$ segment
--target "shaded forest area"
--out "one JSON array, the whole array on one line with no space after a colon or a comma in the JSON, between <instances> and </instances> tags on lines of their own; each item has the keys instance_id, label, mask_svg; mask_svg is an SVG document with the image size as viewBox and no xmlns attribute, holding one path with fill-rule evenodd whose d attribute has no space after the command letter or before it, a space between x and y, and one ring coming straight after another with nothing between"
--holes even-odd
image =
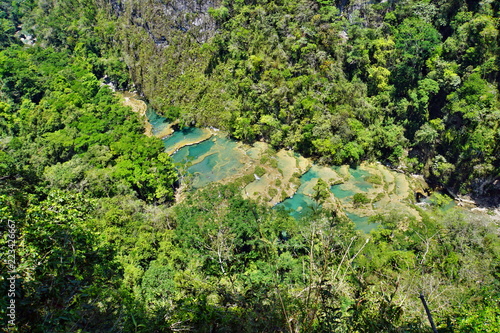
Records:
<instances>
[{"instance_id":1,"label":"shaded forest area","mask_svg":"<svg viewBox=\"0 0 500 333\"><path fill-rule=\"evenodd\" d=\"M460 210L441 212L439 199L428 210L419 209L422 220L394 213L375 217L384 226L367 235L355 230L352 222L319 207L299 222L284 212L243 199L236 185L213 185L190 193L180 204L172 202L178 176L160 140L143 136L142 121L101 82L105 77L121 89L135 84L160 111L187 124L222 126L236 138L248 141L264 139L277 146L290 146L325 163L354 163L373 158L426 175L440 184L488 196L496 193L492 183L498 176L498 3L465 1L406 1L381 3L316 1L232 1L208 10L215 32L178 29L163 38L150 26L151 39L140 11L168 2L132 2L80 0L32 0L28 1L0 1L0 185L1 255L0 308L2 327L8 327L7 223L12 220L16 226L16 324L12 332L377 332L431 332L418 296L424 292L440 332L496 332L500 324L500 244L497 225L478 215ZM205 20L204 30L213 27Z\"/></svg>"}]
</instances>

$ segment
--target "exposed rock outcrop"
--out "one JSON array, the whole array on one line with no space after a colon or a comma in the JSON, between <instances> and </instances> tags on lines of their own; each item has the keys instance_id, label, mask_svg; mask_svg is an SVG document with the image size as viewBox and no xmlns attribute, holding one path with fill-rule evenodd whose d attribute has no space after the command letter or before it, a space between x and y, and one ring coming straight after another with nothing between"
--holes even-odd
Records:
<instances>
[{"instance_id":1,"label":"exposed rock outcrop","mask_svg":"<svg viewBox=\"0 0 500 333\"><path fill-rule=\"evenodd\" d=\"M144 0L111 0L107 2L110 9L116 16L125 18L128 24L142 28L158 46L170 45L169 40L176 31L193 37L200 43L204 42L214 34L215 30L215 21L209 16L208 12L209 8L217 6L219 1L215 0Z\"/></svg>"},{"instance_id":2,"label":"exposed rock outcrop","mask_svg":"<svg viewBox=\"0 0 500 333\"><path fill-rule=\"evenodd\" d=\"M196 75L203 72L207 66L210 55L201 50L201 46L216 33L216 22L208 13L210 8L216 8L221 0L101 0L103 6L107 6L109 14L116 17L117 24L115 40L121 47L125 61L129 69L136 89L150 101L160 112L162 108L176 103L175 101L162 99L166 91L179 91L179 81L175 82L181 75Z\"/></svg>"}]
</instances>

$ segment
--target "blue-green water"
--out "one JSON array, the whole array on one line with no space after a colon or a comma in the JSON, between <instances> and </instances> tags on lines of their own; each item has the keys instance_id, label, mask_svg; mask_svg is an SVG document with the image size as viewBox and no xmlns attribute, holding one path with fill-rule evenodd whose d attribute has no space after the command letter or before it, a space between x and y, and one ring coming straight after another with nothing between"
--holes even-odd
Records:
<instances>
[{"instance_id":1,"label":"blue-green water","mask_svg":"<svg viewBox=\"0 0 500 333\"><path fill-rule=\"evenodd\" d=\"M356 229L363 231L366 233L368 233L372 230L376 229L380 224L376 223L373 223L369 222L369 217L362 217L355 214L354 213L346 212L346 214L354 223L356 227Z\"/></svg>"},{"instance_id":2,"label":"blue-green water","mask_svg":"<svg viewBox=\"0 0 500 333\"><path fill-rule=\"evenodd\" d=\"M353 180L353 185L354 185L360 190L364 192L366 192L374 186L365 180L366 178L370 176L370 173L365 170L362 170L358 168L356 169L352 169L352 168L348 170Z\"/></svg>"},{"instance_id":3,"label":"blue-green water","mask_svg":"<svg viewBox=\"0 0 500 333\"><path fill-rule=\"evenodd\" d=\"M304 193L304 190L312 185L311 182L315 183L320 176L318 169L313 167L300 177L301 184L294 196L285 200L275 207L282 207L291 211L290 214L296 218L301 218L311 211L313 207L319 206L312 198ZM370 173L364 170L356 169L349 169L350 179L345 183L331 186L330 190L336 198L348 200L357 192L349 188L358 189L358 192L362 191L366 192L368 189L373 188L371 184L365 181L366 177L370 176ZM368 217L362 217L350 212L345 213L355 224L357 229L368 233L379 225L376 223L370 223ZM338 172L338 168L331 169Z\"/></svg>"},{"instance_id":4,"label":"blue-green water","mask_svg":"<svg viewBox=\"0 0 500 333\"><path fill-rule=\"evenodd\" d=\"M179 131L174 132L174 133L163 140L165 148L173 148L177 144L183 141L195 141L203 138L205 134L201 129L192 127L188 127L190 128L185 128Z\"/></svg>"},{"instance_id":5,"label":"blue-green water","mask_svg":"<svg viewBox=\"0 0 500 333\"><path fill-rule=\"evenodd\" d=\"M190 162L195 159L189 154L190 148L194 146L186 146L184 147L179 149L176 153L171 156L175 164L176 163L180 163L187 164L185 163ZM168 146L167 150L169 148Z\"/></svg>"},{"instance_id":6,"label":"blue-green water","mask_svg":"<svg viewBox=\"0 0 500 333\"><path fill-rule=\"evenodd\" d=\"M215 144L214 140L206 140L198 144L183 147L179 149L176 153L172 155L172 157L175 163L184 163L195 160L195 159L204 155L210 151ZM170 147L166 147L167 149Z\"/></svg>"},{"instance_id":7,"label":"blue-green water","mask_svg":"<svg viewBox=\"0 0 500 333\"><path fill-rule=\"evenodd\" d=\"M349 171L349 172L351 175L353 177L357 179L364 179L364 177L366 177L370 175L370 173L364 170L358 169L359 168L355 169L350 168Z\"/></svg>"},{"instance_id":8,"label":"blue-green water","mask_svg":"<svg viewBox=\"0 0 500 333\"><path fill-rule=\"evenodd\" d=\"M148 107L146 112L146 116L149 122L152 126L152 131L153 135L156 135L165 129L169 124L168 120L166 118L159 115L155 112L152 108Z\"/></svg>"},{"instance_id":9,"label":"blue-green water","mask_svg":"<svg viewBox=\"0 0 500 333\"><path fill-rule=\"evenodd\" d=\"M236 145L234 141L224 138L215 138L190 147L189 154L190 157L195 158L206 155L199 163L194 164L186 170L195 176L195 179L193 183L193 188L199 188L208 184L208 183L220 181L241 171L244 166L240 161L238 155L235 151Z\"/></svg>"},{"instance_id":10,"label":"blue-green water","mask_svg":"<svg viewBox=\"0 0 500 333\"><path fill-rule=\"evenodd\" d=\"M274 207L282 207L290 211L290 215L298 219L310 213L313 207L318 206L318 204L308 196L301 193L297 193L291 198L289 198Z\"/></svg>"},{"instance_id":11,"label":"blue-green water","mask_svg":"<svg viewBox=\"0 0 500 333\"><path fill-rule=\"evenodd\" d=\"M347 189L344 189L345 185L343 184L338 184L340 185L335 185L331 186L330 191L334 194L336 198L342 199L354 196L355 192Z\"/></svg>"},{"instance_id":12,"label":"blue-green water","mask_svg":"<svg viewBox=\"0 0 500 333\"><path fill-rule=\"evenodd\" d=\"M211 182L215 181L220 180L217 173L215 173L215 168L217 164L218 158L218 154L214 153L205 157L200 163L195 164L187 169L189 173L193 174L195 176L195 180L193 183L193 188L199 188L204 186Z\"/></svg>"},{"instance_id":13,"label":"blue-green water","mask_svg":"<svg viewBox=\"0 0 500 333\"><path fill-rule=\"evenodd\" d=\"M312 168L311 167L308 171L303 174L300 178L302 184L303 184L312 180L315 179L319 178L319 176L317 172Z\"/></svg>"},{"instance_id":14,"label":"blue-green water","mask_svg":"<svg viewBox=\"0 0 500 333\"><path fill-rule=\"evenodd\" d=\"M182 146L184 142L193 142L206 138L206 132L198 128L184 128L163 139L164 145L167 151L179 147L178 151L172 154L173 162L185 165L188 164L187 172L193 175L193 188L200 188L212 182L217 182L244 171L246 166L241 161L245 152L237 149L238 144L233 140L223 137L215 136L209 139L192 145ZM310 196L312 187L320 177L320 169L313 166L300 177L301 184L292 198L289 198L275 206L290 210L290 214L296 218L302 217L319 205ZM357 191L366 191L373 186L364 179L371 174L366 171L358 169L349 169L350 177L347 184L334 185L330 189L336 198L349 200ZM153 127L153 133L160 133L168 124L167 120L148 109L147 116ZM347 216L353 220L357 228L367 232L378 225L374 223L369 223L367 217L361 217L347 211ZM332 168L333 171L338 171L338 168ZM301 156L296 153L296 157Z\"/></svg>"},{"instance_id":15,"label":"blue-green water","mask_svg":"<svg viewBox=\"0 0 500 333\"><path fill-rule=\"evenodd\" d=\"M187 172L194 176L193 187L198 188L205 186L210 183L220 181L241 171L244 166L240 161L240 157L236 150L237 144L235 141L225 138L215 137L196 144L182 147L177 152L172 155L173 162L185 164L191 161L192 165L187 168ZM170 138L164 139L164 143L167 150L180 142L179 137L172 139Z\"/></svg>"}]
</instances>

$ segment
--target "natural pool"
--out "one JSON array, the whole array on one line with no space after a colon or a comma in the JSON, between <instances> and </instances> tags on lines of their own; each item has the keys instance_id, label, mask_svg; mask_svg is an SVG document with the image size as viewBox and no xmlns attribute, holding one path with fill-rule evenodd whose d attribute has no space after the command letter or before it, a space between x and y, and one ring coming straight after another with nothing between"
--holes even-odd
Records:
<instances>
[{"instance_id":1,"label":"natural pool","mask_svg":"<svg viewBox=\"0 0 500 333\"><path fill-rule=\"evenodd\" d=\"M295 153L283 150L266 157L266 151L270 149L266 143L257 143L250 147L228 138L216 130L193 128L185 128L163 138L165 148L179 168L193 176L192 186L197 189L213 182L230 181L245 175L254 176L254 180L244 187L242 194L247 197L260 200L276 207L281 207L290 211L290 214L296 218L306 216L307 212L319 206L312 198L317 181L321 178L328 184L332 194L332 200L341 204L342 209L355 224L358 229L367 232L377 227L377 223L369 222L369 216L373 214L373 208L381 202L367 204L366 207L355 207L352 203L353 196L357 193L364 193L372 199L385 189L375 186L366 180L374 173L380 174L380 179L384 179L383 173L374 167L360 167L353 169L346 166L330 167L314 165L310 161ZM166 119L149 110L146 114L153 127L153 133L163 133L169 125ZM398 184L390 183L386 188L394 188L395 194L408 189L402 183L405 178L398 177ZM253 172L257 166L263 169L264 174L259 177Z\"/></svg>"},{"instance_id":2,"label":"natural pool","mask_svg":"<svg viewBox=\"0 0 500 333\"><path fill-rule=\"evenodd\" d=\"M223 137L214 136L201 142L183 146L173 153L172 157L174 162L187 166L187 172L194 176L193 185L194 188L199 188L204 186L211 182L217 182L238 173L242 171L244 165L241 161L243 153L238 151L236 142ZM201 139L205 135L201 132L193 133L190 131L180 131L169 137L163 140L167 151L172 151L174 147L178 147L180 142L188 142Z\"/></svg>"},{"instance_id":3,"label":"natural pool","mask_svg":"<svg viewBox=\"0 0 500 333\"><path fill-rule=\"evenodd\" d=\"M155 136L159 134L165 130L169 125L169 123L166 118L163 117L157 114L152 108L148 107L146 112L146 116L149 122L152 126L152 134Z\"/></svg>"},{"instance_id":4,"label":"natural pool","mask_svg":"<svg viewBox=\"0 0 500 333\"><path fill-rule=\"evenodd\" d=\"M311 208L319 206L311 197L314 192L313 188L321 177L324 181L341 179L344 183L330 186L330 190L336 198L345 204L351 202L354 194L367 191L374 186L365 180L371 174L366 170L347 168L348 176L344 175L346 171L342 172L338 167L321 167L314 165L300 177L301 184L294 196L285 200L277 205L292 210L291 215L297 218L303 217ZM345 211L346 215L355 223L357 229L368 232L377 227L378 223L370 223L367 216L360 216L352 212Z\"/></svg>"},{"instance_id":5,"label":"natural pool","mask_svg":"<svg viewBox=\"0 0 500 333\"><path fill-rule=\"evenodd\" d=\"M359 216L354 213L346 212L346 214L354 223L357 229L366 232L364 233L368 233L372 230L375 229L380 226L380 224L371 222L369 222L369 217L363 217Z\"/></svg>"},{"instance_id":6,"label":"natural pool","mask_svg":"<svg viewBox=\"0 0 500 333\"><path fill-rule=\"evenodd\" d=\"M296 193L292 198L288 198L274 207L282 207L290 211L290 215L298 219L302 218L310 212L313 208L318 206L318 204L308 196L301 193Z\"/></svg>"}]
</instances>

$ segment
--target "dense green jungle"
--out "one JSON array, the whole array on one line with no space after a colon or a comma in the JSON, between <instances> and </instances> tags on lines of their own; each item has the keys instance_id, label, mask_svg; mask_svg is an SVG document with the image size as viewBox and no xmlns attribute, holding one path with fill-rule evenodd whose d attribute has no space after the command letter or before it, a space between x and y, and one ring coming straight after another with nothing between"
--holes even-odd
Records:
<instances>
[{"instance_id":1,"label":"dense green jungle","mask_svg":"<svg viewBox=\"0 0 500 333\"><path fill-rule=\"evenodd\" d=\"M0 0L0 254L1 260L0 299L1 329L10 332L433 332L420 297L425 297L438 332L500 332L500 45L500 2L491 0L276 0ZM374 211L369 220L378 227L368 232L359 229L338 206L325 204L335 196L328 188L334 184L319 178L304 196L311 203L308 212L298 216L241 192L248 184L270 172L285 173L273 156L290 150L319 167L376 165L380 173L390 169L405 179L420 174L428 185L419 192L422 202L413 194L398 199L414 213L401 209L375 210L376 202L387 195L380 176L366 178L380 190L376 198L358 192L350 199L353 209ZM186 127L211 128L249 147L267 147L258 164L242 177L195 186L184 162L177 161L158 136L145 134L145 115L124 103L124 91L136 91L149 106L168 120L176 131ZM290 171L290 184L300 184L300 174ZM273 187L270 198L282 195Z\"/></svg>"}]
</instances>

